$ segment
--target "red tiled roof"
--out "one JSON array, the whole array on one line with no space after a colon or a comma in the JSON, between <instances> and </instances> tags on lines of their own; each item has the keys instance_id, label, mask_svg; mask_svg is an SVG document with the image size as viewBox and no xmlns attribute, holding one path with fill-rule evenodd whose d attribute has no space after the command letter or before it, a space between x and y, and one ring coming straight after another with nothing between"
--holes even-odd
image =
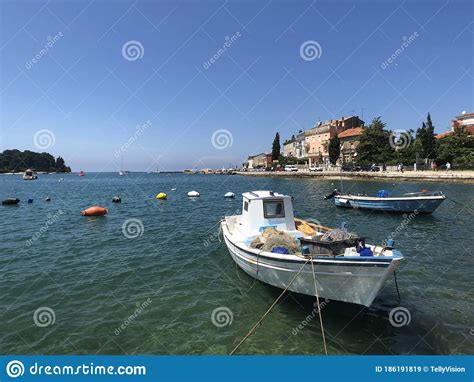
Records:
<instances>
[{"instance_id":1,"label":"red tiled roof","mask_svg":"<svg viewBox=\"0 0 474 382\"><path fill-rule=\"evenodd\" d=\"M354 136L358 136L362 134L364 129L361 127L358 127L354 128L348 129L338 134L338 137L341 138L345 138Z\"/></svg>"},{"instance_id":2,"label":"red tiled roof","mask_svg":"<svg viewBox=\"0 0 474 382\"><path fill-rule=\"evenodd\" d=\"M474 135L474 125L468 125L470 126L465 126L463 127L463 131L464 131L471 135ZM435 135L436 139L440 139L444 138L453 134L453 131L449 131L439 134Z\"/></svg>"}]
</instances>

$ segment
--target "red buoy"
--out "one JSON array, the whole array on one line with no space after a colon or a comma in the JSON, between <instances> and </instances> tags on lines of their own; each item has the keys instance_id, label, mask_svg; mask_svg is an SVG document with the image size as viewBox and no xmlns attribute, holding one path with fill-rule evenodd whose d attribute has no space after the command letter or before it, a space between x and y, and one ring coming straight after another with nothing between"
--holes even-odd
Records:
<instances>
[{"instance_id":1,"label":"red buoy","mask_svg":"<svg viewBox=\"0 0 474 382\"><path fill-rule=\"evenodd\" d=\"M100 206L92 206L88 208L82 211L81 210L81 215L84 216L102 216L107 214L108 210L108 209L105 208Z\"/></svg>"}]
</instances>

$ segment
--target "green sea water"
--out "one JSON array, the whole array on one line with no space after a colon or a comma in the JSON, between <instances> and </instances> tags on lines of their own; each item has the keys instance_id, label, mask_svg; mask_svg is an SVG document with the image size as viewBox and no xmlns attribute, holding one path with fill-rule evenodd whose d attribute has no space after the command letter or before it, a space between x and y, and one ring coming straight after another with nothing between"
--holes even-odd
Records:
<instances>
[{"instance_id":1,"label":"green sea water","mask_svg":"<svg viewBox=\"0 0 474 382\"><path fill-rule=\"evenodd\" d=\"M370 308L330 301L324 303L322 313L329 354L474 354L473 233L473 184L401 183L307 179L277 179L234 176L133 173L127 176L88 173L84 178L73 175L41 175L37 181L23 181L20 176L0 176L0 198L19 197L19 206L1 206L0 283L0 354L228 354L280 294L279 289L257 282L236 267L217 235L217 223L225 215L240 213L242 191L269 189L294 196L294 210L297 217L318 219L323 225L336 226L347 221L349 229L367 237L369 242L380 243L394 231L396 246L406 257L397 274L401 298L399 302L394 281L390 279ZM314 298L289 293L273 310L256 332L240 349L240 354L324 354L319 318L313 314ZM381 188L397 192L440 189L449 197L431 216L390 215L337 208L322 197L341 184L346 191L374 193ZM79 211L96 203L110 209L107 216L98 218L82 217ZM401 306L409 312L409 322L399 327L390 322L390 311ZM192 190L200 191L201 197L192 201L185 194ZM168 201L157 201L154 196L161 191L168 193ZM228 190L237 193L234 200L223 199ZM111 200L116 194L122 198L122 204L113 204ZM49 195L52 202L43 201Z\"/></svg>"}]
</instances>

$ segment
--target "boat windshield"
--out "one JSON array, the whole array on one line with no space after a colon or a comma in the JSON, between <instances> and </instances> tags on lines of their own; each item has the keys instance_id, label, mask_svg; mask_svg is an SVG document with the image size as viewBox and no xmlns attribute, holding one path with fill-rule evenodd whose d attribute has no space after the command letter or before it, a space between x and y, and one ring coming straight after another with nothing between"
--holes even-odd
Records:
<instances>
[{"instance_id":1,"label":"boat windshield","mask_svg":"<svg viewBox=\"0 0 474 382\"><path fill-rule=\"evenodd\" d=\"M279 199L281 200L264 200L263 204L264 210L264 217L267 218L285 218L284 204L283 200Z\"/></svg>"}]
</instances>

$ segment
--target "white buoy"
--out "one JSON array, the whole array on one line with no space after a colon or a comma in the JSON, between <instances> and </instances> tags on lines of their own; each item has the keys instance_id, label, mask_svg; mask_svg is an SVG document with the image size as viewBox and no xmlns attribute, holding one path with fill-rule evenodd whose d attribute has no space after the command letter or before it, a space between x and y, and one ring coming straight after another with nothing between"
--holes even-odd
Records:
<instances>
[{"instance_id":1,"label":"white buoy","mask_svg":"<svg viewBox=\"0 0 474 382\"><path fill-rule=\"evenodd\" d=\"M228 192L223 196L226 198L234 198L235 196L236 195L232 192Z\"/></svg>"},{"instance_id":2,"label":"white buoy","mask_svg":"<svg viewBox=\"0 0 474 382\"><path fill-rule=\"evenodd\" d=\"M190 197L198 197L200 196L199 192L195 191L191 191L187 193L187 196Z\"/></svg>"}]
</instances>

